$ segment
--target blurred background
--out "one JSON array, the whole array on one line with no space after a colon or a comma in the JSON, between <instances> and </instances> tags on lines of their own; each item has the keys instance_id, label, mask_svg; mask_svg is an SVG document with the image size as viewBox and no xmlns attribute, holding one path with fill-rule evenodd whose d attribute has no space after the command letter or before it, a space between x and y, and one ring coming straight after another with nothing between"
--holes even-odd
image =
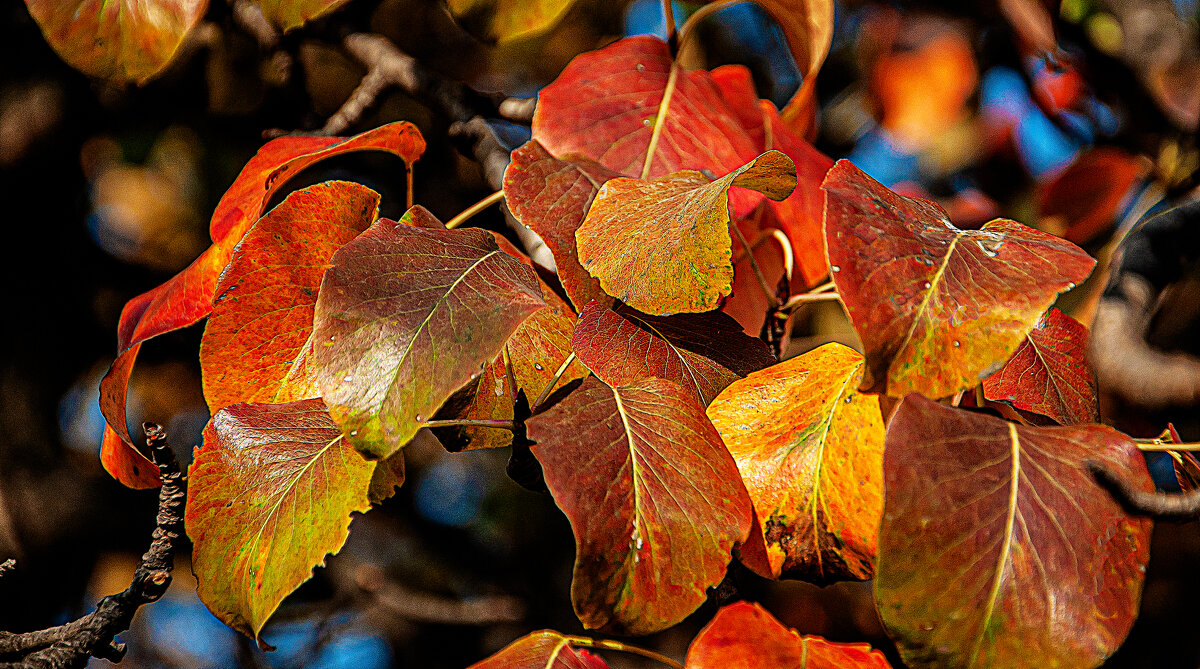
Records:
<instances>
[{"instance_id":1,"label":"blurred background","mask_svg":"<svg viewBox=\"0 0 1200 669\"><path fill-rule=\"evenodd\" d=\"M435 71L495 98L533 96L575 55L628 34L666 34L659 0L579 0L546 32L497 44L488 33L488 9L454 19L437 0L354 0L329 17L273 41L255 35L217 0L165 74L143 86L118 88L89 80L56 57L20 0L0 2L0 193L8 258L3 264L3 326L0 330L0 556L16 556L19 568L0 580L0 630L23 631L65 622L89 610L99 597L125 588L153 527L155 492L124 490L99 468L98 382L114 357L117 318L125 301L167 279L207 247L208 214L269 129L315 129L347 99L365 71L338 46L347 29L377 31ZM1196 0L998 0L991 2L838 2L833 47L817 81L821 123L815 145L833 158L847 157L896 191L939 201L962 228L1003 215L1069 238L1107 263L1117 242L1143 215L1184 198L1195 187L1200 91ZM263 636L279 650L265 654L212 617L198 600L184 550L169 597L142 610L128 634L126 667L384 667L462 668L537 628L583 633L569 606L573 542L569 526L549 496L527 491L505 477L506 452L447 453L435 445L408 448L408 480L396 496L353 524L348 546L283 605ZM1199 667L1200 533L1192 522L1157 525L1142 613L1128 641L1106 667ZM181 460L188 463L208 417L199 386L198 326L157 338L144 347L131 387L130 414L164 424ZM730 577L742 597L759 600L788 626L838 641L868 641L901 666L874 613L869 583L844 583L823 589L800 582L767 582L735 564ZM416 169L416 200L445 220L494 190L468 151L447 139L450 118L397 90L389 90L349 132L404 118L418 125L430 145ZM780 34L763 12L746 3L719 12L702 26L701 45L682 54L692 68L739 62L751 68L761 97L783 105L801 81ZM334 177L359 180L383 193L385 216L403 213L403 166L377 155L325 161L295 178L286 190ZM853 335L836 305L815 306L797 316L791 352ZM711 602L678 627L638 642L678 658L716 608ZM1106 276L1102 269L1059 304L1087 324ZM511 148L526 140L529 128L497 121L493 129ZM654 666L646 659L607 653L612 667ZM504 231L503 216L493 209L474 221ZM673 12L681 20L698 6L678 1Z\"/></svg>"}]
</instances>

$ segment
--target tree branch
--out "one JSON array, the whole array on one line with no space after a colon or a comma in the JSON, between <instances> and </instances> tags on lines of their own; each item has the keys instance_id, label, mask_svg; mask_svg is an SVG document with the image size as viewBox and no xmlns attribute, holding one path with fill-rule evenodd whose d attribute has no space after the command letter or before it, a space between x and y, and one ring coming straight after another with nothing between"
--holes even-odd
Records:
<instances>
[{"instance_id":1,"label":"tree branch","mask_svg":"<svg viewBox=\"0 0 1200 669\"><path fill-rule=\"evenodd\" d=\"M166 440L165 430L147 422L143 427L147 437L147 447L154 462L159 466L163 482L159 492L159 510L151 544L135 573L130 586L122 592L102 599L95 610L79 619L57 627L20 634L0 632L0 669L61 669L85 667L92 656L118 662L125 654L125 646L114 641L116 635L128 629L138 607L159 600L170 585L174 554L183 529L183 511L186 495L186 485L183 473Z\"/></svg>"}]
</instances>

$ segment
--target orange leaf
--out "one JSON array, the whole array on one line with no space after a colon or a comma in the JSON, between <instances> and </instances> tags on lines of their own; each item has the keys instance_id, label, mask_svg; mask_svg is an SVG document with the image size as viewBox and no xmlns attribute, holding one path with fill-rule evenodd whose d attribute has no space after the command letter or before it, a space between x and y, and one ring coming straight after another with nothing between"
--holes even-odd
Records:
<instances>
[{"instance_id":1,"label":"orange leaf","mask_svg":"<svg viewBox=\"0 0 1200 669\"><path fill-rule=\"evenodd\" d=\"M532 633L513 642L491 657L472 665L467 669L608 669L608 665L601 659L585 651L572 648L569 639L561 634L550 629Z\"/></svg>"},{"instance_id":2,"label":"orange leaf","mask_svg":"<svg viewBox=\"0 0 1200 669\"><path fill-rule=\"evenodd\" d=\"M322 277L333 253L368 227L377 217L379 195L363 185L345 182L328 182L290 193L283 202L263 217L239 243L217 287L217 298L201 341L200 358L205 394L211 412L239 402L275 404L321 396L313 375L312 348L313 314Z\"/></svg>"},{"instance_id":3,"label":"orange leaf","mask_svg":"<svg viewBox=\"0 0 1200 669\"><path fill-rule=\"evenodd\" d=\"M114 81L144 82L160 72L173 59L184 40L206 12L208 0L26 0L26 5L52 48L72 67L91 76Z\"/></svg>"},{"instance_id":4,"label":"orange leaf","mask_svg":"<svg viewBox=\"0 0 1200 669\"><path fill-rule=\"evenodd\" d=\"M770 565L748 565L768 577L796 577L822 584L841 579L867 579L873 575L879 519L882 512L882 468L884 429L878 398L856 391L863 374L864 356L842 344L831 343L733 382L708 406L708 414L736 462L755 506L760 532L748 542L763 542Z\"/></svg>"},{"instance_id":5,"label":"orange leaf","mask_svg":"<svg viewBox=\"0 0 1200 669\"><path fill-rule=\"evenodd\" d=\"M937 399L974 386L1006 361L1059 293L1086 279L1095 263L1084 251L1060 238L999 218L976 230L962 230L952 225L941 208L927 201L899 196L845 160L838 162L826 177L826 239L832 275L851 322L864 344L868 365L863 390L883 391L895 398L914 391Z\"/></svg>"},{"instance_id":6,"label":"orange leaf","mask_svg":"<svg viewBox=\"0 0 1200 669\"><path fill-rule=\"evenodd\" d=\"M1083 154L1054 181L1039 186L1037 194L1039 214L1053 232L1061 232L1066 239L1078 244L1086 244L1114 224L1119 209L1137 180L1144 176L1148 168L1144 160L1113 147L1098 147Z\"/></svg>"},{"instance_id":7,"label":"orange leaf","mask_svg":"<svg viewBox=\"0 0 1200 669\"><path fill-rule=\"evenodd\" d=\"M601 288L634 308L651 314L696 313L717 309L721 297L730 293L733 276L729 204L729 190L733 185L758 191L775 200L785 199L795 188L795 165L783 152L769 151L713 182L699 172L686 171L650 180L616 178L604 183L576 234L577 246L583 267L600 281Z\"/></svg>"},{"instance_id":8,"label":"orange leaf","mask_svg":"<svg viewBox=\"0 0 1200 669\"><path fill-rule=\"evenodd\" d=\"M685 669L851 669L890 669L883 654L866 644L834 643L817 636L803 636L784 626L758 603L738 602L722 608L691 642L685 662Z\"/></svg>"}]
</instances>

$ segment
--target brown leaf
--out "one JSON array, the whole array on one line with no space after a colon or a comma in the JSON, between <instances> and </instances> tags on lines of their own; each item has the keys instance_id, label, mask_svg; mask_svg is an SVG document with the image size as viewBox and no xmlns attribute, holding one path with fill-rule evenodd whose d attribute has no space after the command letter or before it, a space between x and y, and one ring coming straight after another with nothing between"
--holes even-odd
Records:
<instances>
[{"instance_id":1,"label":"brown leaf","mask_svg":"<svg viewBox=\"0 0 1200 669\"><path fill-rule=\"evenodd\" d=\"M706 590L723 580L732 547L746 539L753 511L734 463L703 411L686 390L666 380L650 378L614 389L591 376L561 402L527 421L528 436L537 443L531 449L541 464L552 496L571 522L577 546L572 595L575 610L585 627L645 635L677 624L706 600Z\"/></svg>"},{"instance_id":2,"label":"brown leaf","mask_svg":"<svg viewBox=\"0 0 1200 669\"><path fill-rule=\"evenodd\" d=\"M1089 472L1085 463L1099 462L1146 490L1154 490L1142 456L1130 438L1106 426L1036 428L944 406L912 393L901 402L889 424L884 461L885 499L874 593L882 619L908 666L1005 667L1096 667L1123 641L1137 613L1149 548L1151 520L1129 516Z\"/></svg>"}]
</instances>

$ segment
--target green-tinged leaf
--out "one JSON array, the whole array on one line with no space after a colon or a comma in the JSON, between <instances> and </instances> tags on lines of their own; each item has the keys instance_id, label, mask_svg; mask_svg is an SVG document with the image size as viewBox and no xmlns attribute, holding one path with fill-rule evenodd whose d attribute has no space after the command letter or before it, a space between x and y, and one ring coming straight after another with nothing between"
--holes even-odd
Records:
<instances>
[{"instance_id":1,"label":"green-tinged leaf","mask_svg":"<svg viewBox=\"0 0 1200 669\"><path fill-rule=\"evenodd\" d=\"M602 380L610 385L619 386L650 377L658 377L674 382L689 392L700 405L707 406L719 392L735 380L774 363L775 359L762 341L746 335L738 323L724 313L684 314L665 317L647 315L620 304L613 310L593 301L582 312L574 333L573 346L578 358Z\"/></svg>"},{"instance_id":2,"label":"green-tinged leaf","mask_svg":"<svg viewBox=\"0 0 1200 669\"><path fill-rule=\"evenodd\" d=\"M983 392L986 399L1010 402L1015 408L1044 415L1063 425L1100 423L1097 385L1086 360L1088 330L1082 324L1053 307L1035 325L1013 355L1000 370L983 381Z\"/></svg>"},{"instance_id":3,"label":"green-tinged leaf","mask_svg":"<svg viewBox=\"0 0 1200 669\"><path fill-rule=\"evenodd\" d=\"M889 665L881 652L861 643L834 643L817 636L803 636L783 625L758 603L738 602L722 608L694 639L689 648L684 669L889 669Z\"/></svg>"},{"instance_id":4,"label":"green-tinged leaf","mask_svg":"<svg viewBox=\"0 0 1200 669\"><path fill-rule=\"evenodd\" d=\"M381 497L388 495L403 481L403 460L399 456L380 463L370 462L348 445L319 398L279 405L239 404L220 410L205 429L203 444L190 468L186 517L187 532L194 545L193 564L202 601L220 620L255 638L283 599L311 576L314 568L323 564L326 554L338 552L346 540L352 512L364 512Z\"/></svg>"},{"instance_id":5,"label":"green-tinged leaf","mask_svg":"<svg viewBox=\"0 0 1200 669\"><path fill-rule=\"evenodd\" d=\"M975 386L1009 359L1057 294L1084 280L1096 263L1084 251L1064 240L1008 220L994 220L979 230L962 230L951 224L942 208L927 201L897 195L843 159L829 172L822 187L827 193L825 226L828 255L834 280L853 326L864 344L868 367L863 388L897 397L913 391L938 399Z\"/></svg>"},{"instance_id":6,"label":"green-tinged leaf","mask_svg":"<svg viewBox=\"0 0 1200 669\"><path fill-rule=\"evenodd\" d=\"M26 5L52 48L71 66L88 75L117 82L144 82L157 74L171 62L188 34L207 10L208 0L26 0Z\"/></svg>"},{"instance_id":7,"label":"green-tinged leaf","mask_svg":"<svg viewBox=\"0 0 1200 669\"><path fill-rule=\"evenodd\" d=\"M578 310L592 300L610 304L613 300L600 287L599 282L580 266L577 255L575 234L601 185L619 174L585 158L560 160L550 155L538 141L532 141L513 151L511 162L505 171L504 184L505 202L516 219L541 237L553 255L558 275L565 291Z\"/></svg>"},{"instance_id":8,"label":"green-tinged leaf","mask_svg":"<svg viewBox=\"0 0 1200 669\"><path fill-rule=\"evenodd\" d=\"M416 228L390 222L379 222L334 254L333 267L326 272L317 301L314 325L314 349L318 382L331 414L353 445L372 458L389 456L411 439L453 393L480 376L522 321L545 306L534 271L500 250L490 233L476 229L444 230Z\"/></svg>"},{"instance_id":9,"label":"green-tinged leaf","mask_svg":"<svg viewBox=\"0 0 1200 669\"><path fill-rule=\"evenodd\" d=\"M796 187L794 162L784 153L770 150L713 182L699 172L686 171L651 180L615 178L602 185L575 237L582 267L598 279L603 290L637 309L651 314L696 313L717 309L721 297L730 294L733 274L730 226L729 188L736 186L755 190L774 200L784 200Z\"/></svg>"},{"instance_id":10,"label":"green-tinged leaf","mask_svg":"<svg viewBox=\"0 0 1200 669\"><path fill-rule=\"evenodd\" d=\"M608 665L601 659L583 650L576 650L569 645L569 639L560 633L548 630L532 633L513 642L494 655L473 665L467 669L608 669Z\"/></svg>"},{"instance_id":11,"label":"green-tinged leaf","mask_svg":"<svg viewBox=\"0 0 1200 669\"><path fill-rule=\"evenodd\" d=\"M747 541L765 543L766 566L745 560L751 568L768 577L796 577L822 584L841 579L867 579L873 575L877 533L883 506L883 475L884 426L877 397L857 392L864 365L863 355L843 345L831 343L733 382L708 408L708 414L736 462L755 506L759 534Z\"/></svg>"},{"instance_id":12,"label":"green-tinged leaf","mask_svg":"<svg viewBox=\"0 0 1200 669\"><path fill-rule=\"evenodd\" d=\"M199 349L205 396L211 412L240 402L274 404L319 397L321 393L315 382L312 355L313 314L321 279L334 253L368 227L377 217L379 195L365 186L347 182L328 182L293 192L250 230L236 249L219 282L215 304Z\"/></svg>"},{"instance_id":13,"label":"green-tinged leaf","mask_svg":"<svg viewBox=\"0 0 1200 669\"><path fill-rule=\"evenodd\" d=\"M1106 426L1037 428L1022 426L983 414L947 407L912 393L901 402L888 425L884 462L885 504L880 536L875 592L880 616L909 667L1097 667L1119 647L1136 617L1147 562L1152 522L1148 519L1130 517L1093 478L1085 463L1098 462L1147 490L1154 490L1142 456L1130 438Z\"/></svg>"},{"instance_id":14,"label":"green-tinged leaf","mask_svg":"<svg viewBox=\"0 0 1200 669\"><path fill-rule=\"evenodd\" d=\"M531 449L543 468L546 483L555 500L571 522L577 545L572 595L575 611L586 628L600 628L632 634L647 634L676 624L707 600L706 590L722 580L734 546L746 538L752 515L751 505L734 463L715 430L689 392L668 381L652 377L615 389L590 376L564 400L527 421L528 436L538 443Z\"/></svg>"}]
</instances>

